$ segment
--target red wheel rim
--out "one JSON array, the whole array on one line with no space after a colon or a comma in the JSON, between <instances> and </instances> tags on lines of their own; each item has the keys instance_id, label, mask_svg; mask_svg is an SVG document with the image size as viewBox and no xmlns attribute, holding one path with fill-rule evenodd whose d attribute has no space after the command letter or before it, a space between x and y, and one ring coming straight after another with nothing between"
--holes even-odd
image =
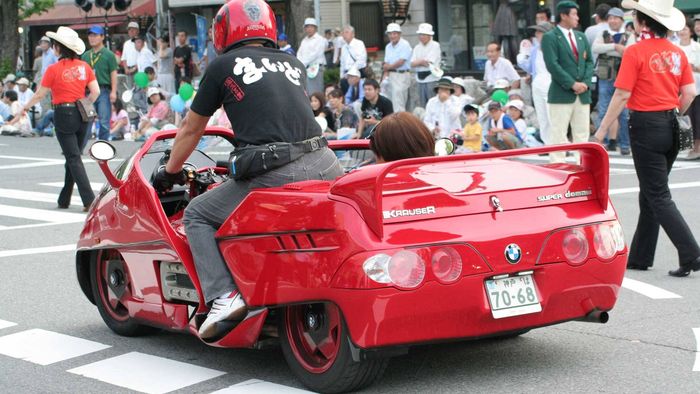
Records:
<instances>
[{"instance_id":1,"label":"red wheel rim","mask_svg":"<svg viewBox=\"0 0 700 394\"><path fill-rule=\"evenodd\" d=\"M330 303L291 306L286 309L285 331L292 351L297 361L308 371L312 373L322 373L328 370L334 363L340 350L342 334L342 324L338 307Z\"/></svg>"},{"instance_id":2,"label":"red wheel rim","mask_svg":"<svg viewBox=\"0 0 700 394\"><path fill-rule=\"evenodd\" d=\"M96 279L101 302L104 307L105 311L109 314L111 318L117 321L123 322L129 319L128 309L126 305L126 301L131 298L129 278L128 272L126 272L126 265L122 265L124 272L122 272L124 284L124 290L120 298L108 285L110 279L108 271L108 261L120 259L120 256L114 252L101 252L97 260L96 275Z\"/></svg>"}]
</instances>

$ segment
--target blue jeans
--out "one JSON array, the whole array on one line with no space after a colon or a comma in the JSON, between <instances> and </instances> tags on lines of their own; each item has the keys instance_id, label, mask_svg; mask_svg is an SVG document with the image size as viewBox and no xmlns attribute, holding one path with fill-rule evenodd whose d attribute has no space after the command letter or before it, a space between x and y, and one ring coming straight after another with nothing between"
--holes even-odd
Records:
<instances>
[{"instance_id":1,"label":"blue jeans","mask_svg":"<svg viewBox=\"0 0 700 394\"><path fill-rule=\"evenodd\" d=\"M607 112L612 97L615 91L614 80L604 80L602 79L598 81L598 102L597 104L598 118L596 126L598 127ZM629 111L625 108L620 115L618 119L619 123L619 127L617 141L621 149L629 149L630 147L629 131L628 127Z\"/></svg>"},{"instance_id":2,"label":"blue jeans","mask_svg":"<svg viewBox=\"0 0 700 394\"><path fill-rule=\"evenodd\" d=\"M109 140L110 132L109 134L110 128L109 128L111 116L110 88L100 86L100 94L94 104L97 114L97 118L99 121L99 130L97 134L97 139L102 140ZM93 124L90 123L88 130L92 130Z\"/></svg>"},{"instance_id":3,"label":"blue jeans","mask_svg":"<svg viewBox=\"0 0 700 394\"><path fill-rule=\"evenodd\" d=\"M47 130L52 123L53 125L54 117L54 110L50 109L42 116L36 124L36 131L41 135L49 135L53 133Z\"/></svg>"},{"instance_id":4,"label":"blue jeans","mask_svg":"<svg viewBox=\"0 0 700 394\"><path fill-rule=\"evenodd\" d=\"M201 286L207 303L226 293L236 290L236 286L226 263L221 255L215 235L218 229L249 193L251 189L260 188L276 187L289 183L312 179L325 180L332 180L342 175L343 171L332 150L324 148L304 155L291 163L248 180L239 180L229 179L217 187L197 197L190 202L185 210L183 221Z\"/></svg>"}]
</instances>

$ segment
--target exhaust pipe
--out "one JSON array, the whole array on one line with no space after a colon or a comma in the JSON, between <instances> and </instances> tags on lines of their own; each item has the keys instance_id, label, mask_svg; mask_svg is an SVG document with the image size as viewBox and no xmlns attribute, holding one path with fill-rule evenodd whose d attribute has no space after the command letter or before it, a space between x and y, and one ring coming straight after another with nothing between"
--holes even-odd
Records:
<instances>
[{"instance_id":1,"label":"exhaust pipe","mask_svg":"<svg viewBox=\"0 0 700 394\"><path fill-rule=\"evenodd\" d=\"M608 322L609 318L608 312L599 310L598 309L594 309L586 315L578 320L580 321L604 324Z\"/></svg>"}]
</instances>

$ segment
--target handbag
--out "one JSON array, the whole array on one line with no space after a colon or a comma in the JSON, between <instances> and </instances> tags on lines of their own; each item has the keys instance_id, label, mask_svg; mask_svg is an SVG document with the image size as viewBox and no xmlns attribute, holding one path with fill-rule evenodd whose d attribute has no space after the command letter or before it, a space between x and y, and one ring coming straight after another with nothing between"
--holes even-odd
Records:
<instances>
[{"instance_id":1,"label":"handbag","mask_svg":"<svg viewBox=\"0 0 700 394\"><path fill-rule=\"evenodd\" d=\"M694 145L694 138L692 124L689 116L682 116L678 114L676 115L678 126L677 130L678 134L679 148L680 151L685 150L692 149Z\"/></svg>"},{"instance_id":2,"label":"handbag","mask_svg":"<svg viewBox=\"0 0 700 394\"><path fill-rule=\"evenodd\" d=\"M76 101L76 106L81 116L81 118L84 123L91 122L97 115L94 105L88 98L82 98Z\"/></svg>"}]
</instances>

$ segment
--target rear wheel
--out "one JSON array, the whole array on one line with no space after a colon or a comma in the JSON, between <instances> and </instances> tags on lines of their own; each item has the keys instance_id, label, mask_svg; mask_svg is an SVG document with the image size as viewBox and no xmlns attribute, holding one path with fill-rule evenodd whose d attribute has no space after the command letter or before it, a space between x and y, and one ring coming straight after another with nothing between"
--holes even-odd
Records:
<instances>
[{"instance_id":1,"label":"rear wheel","mask_svg":"<svg viewBox=\"0 0 700 394\"><path fill-rule=\"evenodd\" d=\"M347 330L338 307L331 303L312 304L289 306L281 312L279 332L283 351L286 360L292 370L306 386L315 391L326 393L336 393L357 390L369 385L381 377L388 363L388 358L353 361L351 353L351 345Z\"/></svg>"},{"instance_id":2,"label":"rear wheel","mask_svg":"<svg viewBox=\"0 0 700 394\"><path fill-rule=\"evenodd\" d=\"M119 253L113 250L99 250L94 254L90 265L91 283L94 299L100 314L107 326L116 333L123 336L139 336L157 332L158 329L136 323L129 315L126 302L132 297L131 281L127 267Z\"/></svg>"}]
</instances>

